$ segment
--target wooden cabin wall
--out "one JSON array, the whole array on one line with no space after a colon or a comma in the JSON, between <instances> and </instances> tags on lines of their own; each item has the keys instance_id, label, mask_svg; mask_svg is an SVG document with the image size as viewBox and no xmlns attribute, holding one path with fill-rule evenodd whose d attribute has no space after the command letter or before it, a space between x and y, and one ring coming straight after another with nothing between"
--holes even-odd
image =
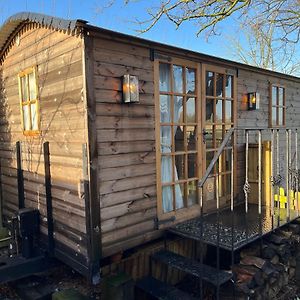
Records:
<instances>
[{"instance_id":1,"label":"wooden cabin wall","mask_svg":"<svg viewBox=\"0 0 300 300\"><path fill-rule=\"evenodd\" d=\"M270 84L279 84L285 87L286 97L286 127L300 128L300 83L292 80L283 79L278 77L265 75L245 70L239 69L239 74L237 80L238 103L237 122L237 127L268 128L269 124L269 111L270 89ZM243 186L245 182L245 143L244 132L239 131L237 137L237 147L238 151L237 166L237 187L240 200L244 200ZM281 130L280 137L280 151L279 151L281 175L285 178L285 159L286 161L285 133ZM260 109L249 111L247 108L247 93L256 92L260 93ZM270 131L263 131L262 137L262 141L270 141L271 139ZM252 133L252 139L250 136L250 142L258 143L257 134L255 139ZM293 134L292 149L292 157L295 150L294 136ZM285 182L283 182L283 186L285 186ZM298 141L300 137L298 134ZM298 143L298 150L299 148L299 141Z\"/></svg>"},{"instance_id":2,"label":"wooden cabin wall","mask_svg":"<svg viewBox=\"0 0 300 300\"><path fill-rule=\"evenodd\" d=\"M66 246L73 251L75 256L86 255L86 241L85 204L82 195L82 144L86 142L85 113L83 101L82 41L81 37L72 35L47 28L34 24L30 24L21 30L19 46L13 41L1 66L2 84L1 104L0 139L1 177L4 215L10 216L18 210L16 155L15 143L21 140L22 152L22 161L24 173L25 199L25 207L34 207L40 209L42 224L42 232L47 233L44 176L43 142L49 141L50 152L54 224L56 245L57 250ZM18 84L18 73L23 70L36 65L40 106L41 126L41 134L31 137L22 134Z\"/></svg>"},{"instance_id":3,"label":"wooden cabin wall","mask_svg":"<svg viewBox=\"0 0 300 300\"><path fill-rule=\"evenodd\" d=\"M155 153L155 127L153 62L149 59L149 49L111 40L95 37L93 42L94 52L94 80L96 108L97 117L96 121L98 146L99 188L101 206L102 256L106 256L143 243L161 234L155 229L156 207L156 176ZM132 104L122 104L122 84L121 77L127 73L138 76L140 88L140 103Z\"/></svg>"}]
</instances>

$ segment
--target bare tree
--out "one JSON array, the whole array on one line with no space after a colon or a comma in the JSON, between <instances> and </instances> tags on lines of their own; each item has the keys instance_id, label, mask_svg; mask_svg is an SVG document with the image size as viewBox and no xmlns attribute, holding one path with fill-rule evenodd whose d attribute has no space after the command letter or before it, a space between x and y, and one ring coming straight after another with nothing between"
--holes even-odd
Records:
<instances>
[{"instance_id":1,"label":"bare tree","mask_svg":"<svg viewBox=\"0 0 300 300\"><path fill-rule=\"evenodd\" d=\"M231 41L230 46L230 50L236 59L244 63L276 71L282 72L287 74L300 75L300 65L299 52L297 52L297 43L292 43L282 39L280 34L279 36L274 22L261 23L256 20L247 22L247 24L241 24L239 32L239 37L228 37Z\"/></svg>"},{"instance_id":2,"label":"bare tree","mask_svg":"<svg viewBox=\"0 0 300 300\"><path fill-rule=\"evenodd\" d=\"M201 33L205 32L209 35L217 33L218 25L228 18L235 16L241 23L245 23L250 19L257 19L261 22L269 23L273 23L275 30L281 33L281 39L290 42L298 42L300 38L300 0L160 0L158 5L153 5L149 7L147 11L148 15L144 20L137 20L141 27L140 32L144 32L148 31L156 25L162 18L166 18L178 28L184 23L189 22L195 23L197 36ZM124 0L125 5L138 0ZM111 4L114 0L107 0Z\"/></svg>"}]
</instances>

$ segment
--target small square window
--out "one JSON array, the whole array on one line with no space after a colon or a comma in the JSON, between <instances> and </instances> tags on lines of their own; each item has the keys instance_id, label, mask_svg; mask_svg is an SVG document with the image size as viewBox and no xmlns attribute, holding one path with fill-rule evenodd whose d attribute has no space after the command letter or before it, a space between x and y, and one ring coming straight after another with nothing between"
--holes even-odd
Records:
<instances>
[{"instance_id":1,"label":"small square window","mask_svg":"<svg viewBox=\"0 0 300 300\"><path fill-rule=\"evenodd\" d=\"M19 91L21 111L22 125L23 134L27 135L38 134L40 129L38 91L36 75L36 69L33 67L23 71L19 73L18 78L19 76Z\"/></svg>"}]
</instances>

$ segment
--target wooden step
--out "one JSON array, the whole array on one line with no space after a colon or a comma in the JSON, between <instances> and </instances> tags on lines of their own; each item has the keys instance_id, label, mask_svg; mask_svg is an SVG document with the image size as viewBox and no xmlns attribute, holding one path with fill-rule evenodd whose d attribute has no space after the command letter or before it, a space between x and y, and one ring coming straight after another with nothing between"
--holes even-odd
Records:
<instances>
[{"instance_id":1,"label":"wooden step","mask_svg":"<svg viewBox=\"0 0 300 300\"><path fill-rule=\"evenodd\" d=\"M154 253L152 256L153 259L160 262L197 277L201 279L201 272L203 267L202 278L203 280L212 284L215 286L219 286L228 281L232 278L232 274L222 270L218 270L210 266L203 264L191 259L187 258L175 253L165 250L161 250L161 251Z\"/></svg>"},{"instance_id":2,"label":"wooden step","mask_svg":"<svg viewBox=\"0 0 300 300\"><path fill-rule=\"evenodd\" d=\"M190 300L196 300L196 298L180 290L175 287L160 281L150 276L148 276L141 279L136 282L136 289L143 291L145 293L153 299L164 300L183 300L181 299Z\"/></svg>"}]
</instances>

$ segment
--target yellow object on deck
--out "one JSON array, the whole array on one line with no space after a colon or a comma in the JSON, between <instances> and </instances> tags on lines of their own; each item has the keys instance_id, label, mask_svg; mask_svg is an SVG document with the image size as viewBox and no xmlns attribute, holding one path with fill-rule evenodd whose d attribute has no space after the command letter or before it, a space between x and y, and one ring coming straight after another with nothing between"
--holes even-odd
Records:
<instances>
[{"instance_id":1,"label":"yellow object on deck","mask_svg":"<svg viewBox=\"0 0 300 300\"><path fill-rule=\"evenodd\" d=\"M282 208L286 208L287 206L287 196L285 196L285 192L284 188L280 187L279 190L279 198L277 193L276 195L275 193L275 202L278 202L278 197L279 199L279 207ZM290 209L292 209L296 210L297 209L297 205L296 201L297 199L297 195L298 193L298 208L300 208L300 192L295 192L292 190L289 191L290 195Z\"/></svg>"}]
</instances>

